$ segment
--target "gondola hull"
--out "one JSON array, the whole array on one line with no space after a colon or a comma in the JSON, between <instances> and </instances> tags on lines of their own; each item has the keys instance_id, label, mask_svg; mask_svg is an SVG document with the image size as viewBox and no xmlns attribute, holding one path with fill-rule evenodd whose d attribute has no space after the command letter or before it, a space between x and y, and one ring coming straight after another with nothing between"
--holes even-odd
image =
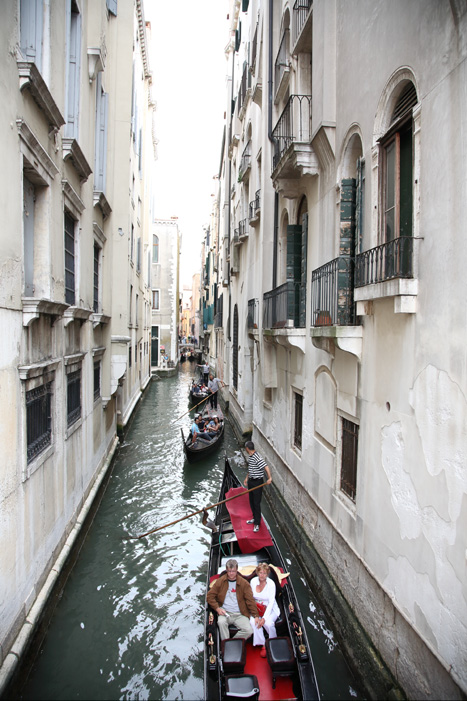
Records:
<instances>
[{"instance_id":1,"label":"gondola hull","mask_svg":"<svg viewBox=\"0 0 467 701\"><path fill-rule=\"evenodd\" d=\"M253 527L245 526L245 514L239 515L248 500L248 496L226 458L224 475L214 521L217 530L212 532L206 591L206 598L211 583L225 568L226 561L231 557L237 560L240 572L251 579L258 562L267 562L271 568L270 576L276 581L276 597L281 613L276 622L277 638L270 650L277 649L277 645L287 644L287 649L293 650L286 672L277 672L272 653L267 659L261 656L258 647L253 647L250 637L246 642L246 661L243 669L232 675L223 659L216 615L205 601L204 699L212 701L232 698L230 687L239 684L242 688L245 698L273 701L277 699L297 699L301 701L319 700L319 692L310 649L295 593L282 556L267 523L263 517L259 533L253 535ZM249 683L254 683L252 693L248 694ZM236 632L232 629L231 636Z\"/></svg>"},{"instance_id":2,"label":"gondola hull","mask_svg":"<svg viewBox=\"0 0 467 701\"><path fill-rule=\"evenodd\" d=\"M183 445L185 454L188 461L193 462L197 461L216 451L219 447L224 434L224 423L223 421L217 435L209 441L200 437L193 446L192 442L191 444L190 433L186 438L181 428L181 430Z\"/></svg>"}]
</instances>

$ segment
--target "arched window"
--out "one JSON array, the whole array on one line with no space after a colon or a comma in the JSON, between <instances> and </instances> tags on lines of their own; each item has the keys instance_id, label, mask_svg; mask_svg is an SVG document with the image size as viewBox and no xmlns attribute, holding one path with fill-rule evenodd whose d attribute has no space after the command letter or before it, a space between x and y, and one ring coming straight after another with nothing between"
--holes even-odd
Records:
<instances>
[{"instance_id":1,"label":"arched window","mask_svg":"<svg viewBox=\"0 0 467 701\"><path fill-rule=\"evenodd\" d=\"M152 262L154 263L158 263L159 261L159 239L157 235L153 235L153 247Z\"/></svg>"}]
</instances>

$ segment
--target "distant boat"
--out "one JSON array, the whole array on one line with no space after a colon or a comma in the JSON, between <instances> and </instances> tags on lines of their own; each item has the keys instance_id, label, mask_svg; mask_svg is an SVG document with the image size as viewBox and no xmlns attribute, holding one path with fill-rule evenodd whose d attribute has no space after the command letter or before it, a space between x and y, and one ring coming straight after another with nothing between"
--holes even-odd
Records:
<instances>
[{"instance_id":1,"label":"distant boat","mask_svg":"<svg viewBox=\"0 0 467 701\"><path fill-rule=\"evenodd\" d=\"M203 399L207 399L210 395L210 392L206 389L201 389L201 386L193 381L192 385L189 390L189 400L194 404L201 403Z\"/></svg>"},{"instance_id":2,"label":"distant boat","mask_svg":"<svg viewBox=\"0 0 467 701\"><path fill-rule=\"evenodd\" d=\"M263 517L259 532L253 532L253 525L246 524L247 518L251 517L248 494L234 473L226 456L224 474L214 521L208 524L212 531L206 591L206 596L212 581L225 571L227 559L236 558L240 571L249 581L256 574L255 570L258 563L265 562L270 565L270 576L276 584L276 599L281 612L275 623L278 638L266 641L267 658L261 657L259 646L253 647L250 637L243 646L241 639L230 639L227 648L225 640L223 656L216 615L205 601L204 699L212 701L234 698L264 700L296 699L302 701L318 701L320 697L311 653L299 607L291 581L294 575L287 572L282 556L267 523ZM230 626L232 636L236 628ZM237 498L229 499L239 494Z\"/></svg>"}]
</instances>

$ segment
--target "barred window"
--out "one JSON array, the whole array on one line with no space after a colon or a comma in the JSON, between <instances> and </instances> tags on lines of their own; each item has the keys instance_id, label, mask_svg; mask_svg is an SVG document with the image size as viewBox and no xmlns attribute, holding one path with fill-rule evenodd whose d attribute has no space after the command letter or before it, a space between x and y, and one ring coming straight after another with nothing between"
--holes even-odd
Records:
<instances>
[{"instance_id":1,"label":"barred window","mask_svg":"<svg viewBox=\"0 0 467 701\"><path fill-rule=\"evenodd\" d=\"M295 447L301 450L302 446L302 434L303 412L303 396L295 392L293 393L294 399L294 426L293 443Z\"/></svg>"},{"instance_id":2,"label":"barred window","mask_svg":"<svg viewBox=\"0 0 467 701\"><path fill-rule=\"evenodd\" d=\"M94 400L96 400L100 397L101 391L101 384L100 377L101 379L100 367L101 363L99 361L94 363Z\"/></svg>"},{"instance_id":3,"label":"barred window","mask_svg":"<svg viewBox=\"0 0 467 701\"><path fill-rule=\"evenodd\" d=\"M96 313L99 311L99 273L100 251L100 247L96 244L94 244L94 264L93 287L93 312Z\"/></svg>"},{"instance_id":4,"label":"barred window","mask_svg":"<svg viewBox=\"0 0 467 701\"><path fill-rule=\"evenodd\" d=\"M29 463L46 448L51 445L52 435L51 405L52 389L52 381L26 392L27 435L27 462Z\"/></svg>"},{"instance_id":5,"label":"barred window","mask_svg":"<svg viewBox=\"0 0 467 701\"><path fill-rule=\"evenodd\" d=\"M81 370L78 370L67 375L67 425L70 426L78 420L81 416Z\"/></svg>"},{"instance_id":6,"label":"barred window","mask_svg":"<svg viewBox=\"0 0 467 701\"><path fill-rule=\"evenodd\" d=\"M359 426L356 424L342 417L342 454L341 473L340 488L349 498L355 501L356 493L357 465L358 440Z\"/></svg>"},{"instance_id":7,"label":"barred window","mask_svg":"<svg viewBox=\"0 0 467 701\"><path fill-rule=\"evenodd\" d=\"M70 305L75 305L75 220L65 211L64 224L64 238L65 260L65 302Z\"/></svg>"}]
</instances>

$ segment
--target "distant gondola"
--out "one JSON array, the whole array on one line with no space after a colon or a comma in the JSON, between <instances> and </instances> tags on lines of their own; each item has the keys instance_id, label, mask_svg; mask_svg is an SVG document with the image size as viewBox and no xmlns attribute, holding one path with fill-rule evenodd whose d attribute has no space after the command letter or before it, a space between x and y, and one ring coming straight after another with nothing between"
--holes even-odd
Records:
<instances>
[{"instance_id":1,"label":"distant gondola","mask_svg":"<svg viewBox=\"0 0 467 701\"><path fill-rule=\"evenodd\" d=\"M189 391L189 399L192 404L197 404L203 401L203 399L207 400L211 393L207 389L205 390L201 389L200 385L193 381Z\"/></svg>"},{"instance_id":2,"label":"distant gondola","mask_svg":"<svg viewBox=\"0 0 467 701\"><path fill-rule=\"evenodd\" d=\"M219 420L219 428L216 436L209 440L201 437L198 437L195 443L192 442L191 437L191 431L186 438L181 428L184 451L187 458L190 462L196 461L217 450L222 440L224 433L224 421L220 414L222 412L218 412ZM202 417L208 419L209 417L209 412L206 412Z\"/></svg>"},{"instance_id":3,"label":"distant gondola","mask_svg":"<svg viewBox=\"0 0 467 701\"><path fill-rule=\"evenodd\" d=\"M311 701L320 699L311 653L298 603L291 582L292 575L286 571L284 561L267 523L263 517L258 533L253 532L253 525L246 524L247 518L251 517L248 495L225 458L225 469L214 521L210 525L212 531L206 591L206 597L212 581L224 571L226 562L230 558L235 558L239 566L239 572L249 580L255 575L257 563L266 562L270 565L270 576L276 584L276 599L281 612L275 623L278 638L266 641L267 658L261 657L260 648L252 645L251 638L243 644L241 639L230 639L229 646L221 644L217 622L217 615L209 606L205 597L204 699L215 701L233 698L263 700L296 699L300 701ZM236 630L231 625L231 637ZM239 494L237 498L229 499Z\"/></svg>"}]
</instances>

